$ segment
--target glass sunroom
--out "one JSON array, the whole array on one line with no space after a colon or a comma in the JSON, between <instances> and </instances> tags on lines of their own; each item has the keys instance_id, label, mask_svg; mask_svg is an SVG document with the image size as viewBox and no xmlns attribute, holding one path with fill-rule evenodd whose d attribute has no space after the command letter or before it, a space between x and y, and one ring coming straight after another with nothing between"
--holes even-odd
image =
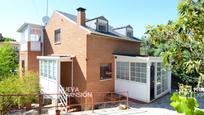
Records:
<instances>
[{"instance_id":1,"label":"glass sunroom","mask_svg":"<svg viewBox=\"0 0 204 115\"><path fill-rule=\"evenodd\" d=\"M162 59L159 57L147 57L128 55L122 55L114 54L115 58L115 91L117 92L124 91L128 91L128 94L130 98L148 103L166 94L171 91L171 71L165 68L162 63Z\"/></svg>"}]
</instances>

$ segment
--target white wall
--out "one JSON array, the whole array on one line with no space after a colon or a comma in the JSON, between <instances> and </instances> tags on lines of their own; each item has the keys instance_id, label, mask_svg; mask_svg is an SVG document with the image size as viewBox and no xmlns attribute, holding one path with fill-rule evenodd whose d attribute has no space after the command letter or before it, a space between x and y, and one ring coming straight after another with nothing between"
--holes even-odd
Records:
<instances>
[{"instance_id":1,"label":"white wall","mask_svg":"<svg viewBox=\"0 0 204 115\"><path fill-rule=\"evenodd\" d=\"M55 94L59 93L57 92L58 90L58 86L56 81L52 80L49 79L44 77L40 76L40 85L41 91L45 93L46 94ZM50 95L54 98L57 98L57 95Z\"/></svg>"},{"instance_id":2,"label":"white wall","mask_svg":"<svg viewBox=\"0 0 204 115\"><path fill-rule=\"evenodd\" d=\"M115 92L118 93L116 92L121 92L128 91L128 96L133 99L140 100L138 101L143 101L148 103L149 101L148 93L149 91L147 83L140 83L133 81L118 79L116 79L115 84Z\"/></svg>"},{"instance_id":3,"label":"white wall","mask_svg":"<svg viewBox=\"0 0 204 115\"><path fill-rule=\"evenodd\" d=\"M28 45L25 41L25 43L21 43L20 46L20 51L28 51Z\"/></svg>"}]
</instances>

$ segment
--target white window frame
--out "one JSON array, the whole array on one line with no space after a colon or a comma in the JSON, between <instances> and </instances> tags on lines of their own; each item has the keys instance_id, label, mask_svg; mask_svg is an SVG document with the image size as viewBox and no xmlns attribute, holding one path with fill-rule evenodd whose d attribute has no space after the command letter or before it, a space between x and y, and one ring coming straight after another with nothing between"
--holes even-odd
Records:
<instances>
[{"instance_id":1,"label":"white window frame","mask_svg":"<svg viewBox=\"0 0 204 115\"><path fill-rule=\"evenodd\" d=\"M50 80L56 80L57 78L57 64L56 60L40 60L40 76L46 78Z\"/></svg>"}]
</instances>

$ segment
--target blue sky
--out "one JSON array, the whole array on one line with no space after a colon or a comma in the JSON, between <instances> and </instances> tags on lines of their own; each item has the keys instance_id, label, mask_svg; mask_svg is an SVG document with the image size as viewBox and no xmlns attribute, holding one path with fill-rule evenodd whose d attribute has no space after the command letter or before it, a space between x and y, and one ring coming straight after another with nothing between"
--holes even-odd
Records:
<instances>
[{"instance_id":1,"label":"blue sky","mask_svg":"<svg viewBox=\"0 0 204 115\"><path fill-rule=\"evenodd\" d=\"M118 27L130 24L134 29L134 35L140 38L145 31L145 27L148 25L164 24L168 22L168 20L175 20L177 17L177 6L178 0L49 0L49 5L48 12L49 16L56 10L67 12L72 14L76 14L76 8L83 7L87 9L86 14L88 18L92 18L103 15L109 20L109 24L115 27ZM38 24L42 24L42 18L46 13L46 0L2 0L0 7L0 33L7 37L11 37L19 40L19 36L16 30L25 22L35 23Z\"/></svg>"}]
</instances>

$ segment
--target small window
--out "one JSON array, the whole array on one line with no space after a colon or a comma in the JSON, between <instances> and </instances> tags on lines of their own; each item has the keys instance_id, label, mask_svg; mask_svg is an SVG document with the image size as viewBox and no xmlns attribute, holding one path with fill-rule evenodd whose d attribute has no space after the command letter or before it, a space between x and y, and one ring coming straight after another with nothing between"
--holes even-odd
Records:
<instances>
[{"instance_id":1,"label":"small window","mask_svg":"<svg viewBox=\"0 0 204 115\"><path fill-rule=\"evenodd\" d=\"M127 35L126 33L127 37L131 37L130 38L134 35L132 35L132 31L127 31Z\"/></svg>"},{"instance_id":2,"label":"small window","mask_svg":"<svg viewBox=\"0 0 204 115\"><path fill-rule=\"evenodd\" d=\"M106 27L107 29L106 25L98 25L98 30L101 32L107 32Z\"/></svg>"},{"instance_id":3,"label":"small window","mask_svg":"<svg viewBox=\"0 0 204 115\"><path fill-rule=\"evenodd\" d=\"M100 67L100 80L103 80L112 78L112 68L111 63L107 64L101 64Z\"/></svg>"},{"instance_id":4,"label":"small window","mask_svg":"<svg viewBox=\"0 0 204 115\"><path fill-rule=\"evenodd\" d=\"M98 19L97 23L97 27L96 30L103 33L108 32L108 21L103 19Z\"/></svg>"},{"instance_id":5,"label":"small window","mask_svg":"<svg viewBox=\"0 0 204 115\"><path fill-rule=\"evenodd\" d=\"M56 29L54 35L55 33L55 43L60 43L61 37L60 33L61 35L61 29L57 29L57 31Z\"/></svg>"}]
</instances>

